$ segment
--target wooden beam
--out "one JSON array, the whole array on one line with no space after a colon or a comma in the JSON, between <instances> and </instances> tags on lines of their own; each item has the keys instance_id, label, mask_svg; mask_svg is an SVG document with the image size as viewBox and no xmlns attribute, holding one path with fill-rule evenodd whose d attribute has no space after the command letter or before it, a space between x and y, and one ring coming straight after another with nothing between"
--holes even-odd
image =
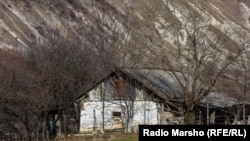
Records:
<instances>
[{"instance_id":1,"label":"wooden beam","mask_svg":"<svg viewBox=\"0 0 250 141\"><path fill-rule=\"evenodd\" d=\"M245 110L245 103L243 103L243 124L247 124L246 123Z\"/></svg>"},{"instance_id":2,"label":"wooden beam","mask_svg":"<svg viewBox=\"0 0 250 141\"><path fill-rule=\"evenodd\" d=\"M209 104L207 102L206 106L207 112L206 118L207 116L207 125L209 125L210 118L209 113Z\"/></svg>"}]
</instances>

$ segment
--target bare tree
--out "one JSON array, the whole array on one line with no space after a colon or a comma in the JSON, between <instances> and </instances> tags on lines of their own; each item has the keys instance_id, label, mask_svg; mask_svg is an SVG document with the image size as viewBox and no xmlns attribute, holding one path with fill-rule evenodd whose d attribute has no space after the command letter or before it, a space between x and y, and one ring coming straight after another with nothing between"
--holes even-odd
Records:
<instances>
[{"instance_id":1,"label":"bare tree","mask_svg":"<svg viewBox=\"0 0 250 141\"><path fill-rule=\"evenodd\" d=\"M135 66L135 64L140 62L132 57L140 57L133 54L135 50L135 39L132 35L133 30L137 24L134 24L134 18L129 7L124 6L123 12L118 11L118 10L106 1L92 1L88 4L93 8L87 12L86 16L90 18L85 20L87 21L83 21L82 27L80 27L80 34L84 37L83 42L87 45L86 47L93 49L98 55L102 61L102 65L97 66L103 70L103 75L106 75L120 67ZM102 92L102 119L104 122L105 116L105 94L106 93ZM105 123L103 122L102 126L102 130L105 131Z\"/></svg>"},{"instance_id":2,"label":"bare tree","mask_svg":"<svg viewBox=\"0 0 250 141\"><path fill-rule=\"evenodd\" d=\"M238 124L239 121L242 121L241 124L245 124L247 123L246 116L247 112L246 108L247 109L245 102L249 100L249 89L250 91L249 82L250 75L249 72L250 71L249 64L249 50L246 49L240 58L238 58L237 62L234 63L234 67L230 69L230 71L232 75L230 79L233 80L233 83L229 85L231 87L227 87L224 89L227 89L226 92L230 93L230 96L236 98L238 101L237 105L235 105L235 109L230 111L230 114L234 116L234 124ZM247 42L243 42L242 45L244 45L248 46L250 44ZM245 35L241 36L244 37L244 36Z\"/></svg>"},{"instance_id":3,"label":"bare tree","mask_svg":"<svg viewBox=\"0 0 250 141\"><path fill-rule=\"evenodd\" d=\"M125 77L121 74L118 73L113 80L113 84L112 85L114 89L113 96L113 100L118 101L119 101L121 109L121 112L123 116L122 121L124 132L127 133L132 132L133 121L134 115L134 103L136 99L135 82L131 79L125 76Z\"/></svg>"},{"instance_id":4,"label":"bare tree","mask_svg":"<svg viewBox=\"0 0 250 141\"><path fill-rule=\"evenodd\" d=\"M205 23L204 19L194 12L195 13L190 14L187 21L183 24L181 29L176 31L177 35L176 44L177 47L174 56L162 54L163 59L162 61L163 63L171 73L180 87L184 96L183 103L184 124L195 124L196 118L196 110L197 106L201 100L205 97L215 88L218 78L223 75L226 71L242 54L245 48L245 46L238 45L237 43L231 45L230 42L234 43L231 39L225 37L225 33L219 32L214 27L210 25ZM161 47L165 47L163 43ZM182 39L184 38L184 45Z\"/></svg>"},{"instance_id":5,"label":"bare tree","mask_svg":"<svg viewBox=\"0 0 250 141\"><path fill-rule=\"evenodd\" d=\"M68 108L72 107L78 96L82 95L87 88L92 84L92 80L96 79L99 72L102 70L96 66L102 66L102 61L94 51L83 44L79 38L79 36L77 36L73 33L67 35L67 38L61 36L56 30L52 30L48 36L50 36L48 42L42 45L36 44L31 44L31 48L27 54L30 56L30 65L33 66L34 70L38 75L40 87L44 92L48 94L49 98L48 105L44 107L44 112L48 112L51 110L58 110L59 117L62 121L62 130L65 135L69 132L67 120L68 120L67 115ZM74 114L77 123L79 123L79 118L78 116L79 112Z\"/></svg>"},{"instance_id":6,"label":"bare tree","mask_svg":"<svg viewBox=\"0 0 250 141\"><path fill-rule=\"evenodd\" d=\"M2 113L0 117L2 122L0 126L3 127L0 132L3 132L4 136L12 136L20 140L33 140L33 132L35 129L38 122L38 117L40 113L40 103L44 102L42 97L40 97L40 94L37 94L38 90L36 78L36 76L26 64L25 62L25 58L20 52L13 50L9 50L7 51L3 51L1 55L1 61L0 78L4 81L1 81L0 88L1 96L0 109L1 113ZM10 133L13 135L7 135Z\"/></svg>"},{"instance_id":7,"label":"bare tree","mask_svg":"<svg viewBox=\"0 0 250 141\"><path fill-rule=\"evenodd\" d=\"M184 117L184 124L195 124L197 111L196 110L200 101L216 88L217 80L223 75L227 75L228 69L232 67L234 62L240 57L247 46L237 42L228 37L226 32L232 32L230 31L222 32L210 23L195 10L191 7L189 2L187 1L180 3L180 1L167 1L166 4L165 10L171 13L179 12L183 12L180 20L174 19L172 14L166 14L166 17L157 17L157 13L154 13L154 6L148 9L149 13L146 19L149 18L154 18L157 22L157 18L161 18L160 22L152 25L148 24L143 27L153 31L148 38L141 38L144 40L151 39L149 44L153 49L149 49L151 54L144 54L153 61L155 61L153 67L161 68L169 72L175 80L183 94L183 100L178 99L184 104L180 110ZM181 9L182 11L177 11ZM246 40L247 38L241 40Z\"/></svg>"}]
</instances>

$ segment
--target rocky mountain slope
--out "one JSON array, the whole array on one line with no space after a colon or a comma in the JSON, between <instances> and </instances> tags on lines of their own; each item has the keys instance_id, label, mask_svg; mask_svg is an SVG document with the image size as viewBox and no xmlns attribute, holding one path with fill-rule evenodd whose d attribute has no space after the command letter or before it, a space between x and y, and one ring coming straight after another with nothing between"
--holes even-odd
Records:
<instances>
[{"instance_id":1,"label":"rocky mountain slope","mask_svg":"<svg viewBox=\"0 0 250 141\"><path fill-rule=\"evenodd\" d=\"M53 0L0 0L0 48L5 49L11 49L24 50L30 48L32 43L41 44L49 40L51 32L55 30L67 40L74 38L70 33L76 34L81 41L86 43L82 46L90 46L87 42L91 42L91 48L104 48L107 46L113 46L113 51L121 61L127 60L132 62L137 60L139 64L143 64L143 62L149 66L157 67L163 59L165 55L176 56L176 49L181 46L184 47L190 44L190 39L187 35L191 33L196 27L205 27L203 33L199 37L208 39L205 42L210 42L216 46L218 52L225 52L225 54L234 54L244 47L249 47L245 44L250 38L250 0L203 0L205 1L194 0L190 1L186 0L157 0L155 1L149 0L69 0L51 1ZM222 39L223 43L219 43L218 38Z\"/></svg>"},{"instance_id":2,"label":"rocky mountain slope","mask_svg":"<svg viewBox=\"0 0 250 141\"><path fill-rule=\"evenodd\" d=\"M163 34L171 34L167 33L161 32L160 25L164 26L168 23L172 22L177 25L181 26L187 20L189 12L196 12L199 16L203 17L205 22L209 23L220 32L226 32L225 36L235 42L237 40L232 33L235 31L249 33L250 27L250 2L247 0L230 0L226 1L220 0L207 0L203 1L193 0L186 3L185 0L165 0L149 1L139 0L135 1L125 0L112 0L100 1L96 0L96 5L91 4L91 0L64 0L60 1L40 0L34 0L30 1L26 0L1 0L0 3L1 7L0 12L0 35L1 39L0 44L1 48L9 48L28 47L28 42L32 40L42 40L46 37L46 33L51 29L60 29L61 33L65 34L70 30L77 30L85 19L91 18L89 13L93 10L95 6L98 8L111 9L112 14L116 16L117 19L123 16L128 8L133 9L132 14L136 15L142 22L149 22L146 24L155 24L155 27ZM151 31L146 30L144 34ZM168 39L172 36L168 35Z\"/></svg>"}]
</instances>

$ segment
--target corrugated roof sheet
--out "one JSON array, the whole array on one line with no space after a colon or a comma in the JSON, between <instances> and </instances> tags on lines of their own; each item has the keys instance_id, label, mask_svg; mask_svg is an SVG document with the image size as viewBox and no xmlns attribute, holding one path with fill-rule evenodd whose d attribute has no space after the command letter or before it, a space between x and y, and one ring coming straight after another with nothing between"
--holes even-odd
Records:
<instances>
[{"instance_id":1,"label":"corrugated roof sheet","mask_svg":"<svg viewBox=\"0 0 250 141\"><path fill-rule=\"evenodd\" d=\"M146 83L151 86L163 92L168 95L168 97L172 98L179 99L183 98L183 96L180 88L171 75L171 74L163 70L159 70L143 69L124 69L125 72L130 74L131 75L139 81Z\"/></svg>"},{"instance_id":2,"label":"corrugated roof sheet","mask_svg":"<svg viewBox=\"0 0 250 141\"><path fill-rule=\"evenodd\" d=\"M158 69L122 69L122 71L133 77L135 79L151 87L160 91L166 95L170 98L174 99L181 102L184 99L183 94L181 88L177 82L172 75L171 72ZM200 102L200 106L204 106L205 107L208 103L210 108L214 108L230 106L232 106L241 102L244 102L233 98L229 98L217 92L211 92ZM177 77L181 77L181 76L180 72L178 75L180 75Z\"/></svg>"}]
</instances>

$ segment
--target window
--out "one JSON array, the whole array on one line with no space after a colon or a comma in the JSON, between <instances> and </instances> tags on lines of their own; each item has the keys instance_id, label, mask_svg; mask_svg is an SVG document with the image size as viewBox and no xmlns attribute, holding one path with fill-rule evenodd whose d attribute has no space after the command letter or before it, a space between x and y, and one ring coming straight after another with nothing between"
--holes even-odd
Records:
<instances>
[{"instance_id":1,"label":"window","mask_svg":"<svg viewBox=\"0 0 250 141\"><path fill-rule=\"evenodd\" d=\"M113 112L112 114L113 118L120 118L121 116L121 112Z\"/></svg>"},{"instance_id":2,"label":"window","mask_svg":"<svg viewBox=\"0 0 250 141\"><path fill-rule=\"evenodd\" d=\"M121 112L112 112L112 119L117 123L121 123L122 121Z\"/></svg>"}]
</instances>

